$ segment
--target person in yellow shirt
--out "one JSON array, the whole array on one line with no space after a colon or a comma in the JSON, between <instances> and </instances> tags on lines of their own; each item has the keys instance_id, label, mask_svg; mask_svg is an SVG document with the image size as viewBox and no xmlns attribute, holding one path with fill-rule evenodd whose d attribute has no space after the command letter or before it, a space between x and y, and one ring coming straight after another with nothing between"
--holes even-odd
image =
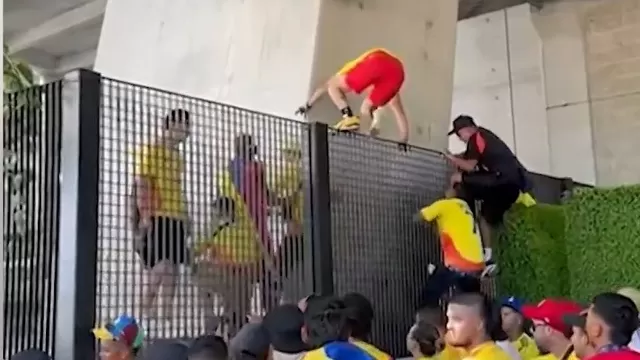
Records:
<instances>
[{"instance_id":1,"label":"person in yellow shirt","mask_svg":"<svg viewBox=\"0 0 640 360\"><path fill-rule=\"evenodd\" d=\"M452 286L464 292L473 292L481 290L479 277L485 266L481 239L474 216L466 202L462 200L461 187L447 189L444 199L439 200L421 210L416 216L417 221L436 221L444 259L444 266L436 267L430 264L429 269L430 276L422 295L421 302L421 307L427 306L434 307L438 305L442 295L446 293Z\"/></svg>"},{"instance_id":2,"label":"person in yellow shirt","mask_svg":"<svg viewBox=\"0 0 640 360\"><path fill-rule=\"evenodd\" d=\"M414 354L413 351L409 350L414 356L415 359L417 355L422 355L421 359L450 360L461 360L463 357L463 352L447 343L444 340L446 332L446 319L443 310L439 307L426 307L417 311L415 322L416 324L425 323L434 326L437 330L444 346L437 354L430 357L426 356L421 350L420 354Z\"/></svg>"},{"instance_id":3,"label":"person in yellow shirt","mask_svg":"<svg viewBox=\"0 0 640 360\"><path fill-rule=\"evenodd\" d=\"M548 351L548 354L535 357L536 360L579 360L574 352L570 341L571 333L571 327L565 324L564 319L566 316L579 314L582 310L581 306L573 301L562 299L544 299L540 303L533 305L526 305L522 306L522 314L533 322L533 336L540 350Z\"/></svg>"},{"instance_id":4,"label":"person in yellow shirt","mask_svg":"<svg viewBox=\"0 0 640 360\"><path fill-rule=\"evenodd\" d=\"M502 321L502 326L509 339L517 350L523 360L530 360L540 355L539 349L537 347L535 342L525 331L527 328L528 322L522 314L522 308L523 302L517 298L512 296L502 298L500 304L500 310Z\"/></svg>"},{"instance_id":5,"label":"person in yellow shirt","mask_svg":"<svg viewBox=\"0 0 640 360\"><path fill-rule=\"evenodd\" d=\"M190 223L186 205L187 201L182 188L183 158L178 147L188 138L190 130L190 113L182 108L171 111L164 119L161 132L157 141L142 148L137 155L135 167L135 187L133 191L133 222L136 250L149 274L150 282L143 300L143 311L152 317L156 317L156 305L158 294L162 288L163 298L163 315L169 321L173 316L173 304L177 279L177 265L185 263L187 258L186 239L190 231Z\"/></svg>"},{"instance_id":6,"label":"person in yellow shirt","mask_svg":"<svg viewBox=\"0 0 640 360\"><path fill-rule=\"evenodd\" d=\"M307 114L315 103L327 92L335 105L341 111L342 119L335 127L339 131L359 131L361 120L373 121L373 111L388 104L395 116L400 136L399 143L406 143L408 139L408 122L399 92L405 80L404 67L401 60L386 49L374 48L365 52L355 59L346 63L338 72L316 90L304 105L298 108L296 114ZM347 101L345 94L352 92L359 94L368 88L372 88L369 95L362 103L360 110L360 116L355 116ZM371 123L370 134L374 136L378 134L377 124Z\"/></svg>"},{"instance_id":7,"label":"person in yellow shirt","mask_svg":"<svg viewBox=\"0 0 640 360\"><path fill-rule=\"evenodd\" d=\"M258 280L257 264L262 260L262 251L257 233L252 227L252 223L247 217L239 215L234 199L223 197L215 200L213 205L215 224L207 235L195 244L193 251L195 259L192 269L197 286L202 308L205 314L205 325L208 331L215 331L220 321L213 312L214 308L214 294L219 293L223 299L225 316L229 323L228 333L233 334L239 330L250 310L250 302L254 287Z\"/></svg>"},{"instance_id":8,"label":"person in yellow shirt","mask_svg":"<svg viewBox=\"0 0 640 360\"><path fill-rule=\"evenodd\" d=\"M348 322L350 333L350 342L366 352L372 358L376 360L391 360L391 356L370 343L370 339L372 328L372 324L374 317L374 311L373 306L369 300L363 295L359 293L353 292L343 296L342 300L348 311Z\"/></svg>"},{"instance_id":9,"label":"person in yellow shirt","mask_svg":"<svg viewBox=\"0 0 640 360\"><path fill-rule=\"evenodd\" d=\"M447 307L447 333L444 340L450 345L460 349L464 354L463 360L511 360L508 354L492 341L490 337L490 333L492 326L492 304L483 294L477 293L463 293L453 296Z\"/></svg>"}]
</instances>

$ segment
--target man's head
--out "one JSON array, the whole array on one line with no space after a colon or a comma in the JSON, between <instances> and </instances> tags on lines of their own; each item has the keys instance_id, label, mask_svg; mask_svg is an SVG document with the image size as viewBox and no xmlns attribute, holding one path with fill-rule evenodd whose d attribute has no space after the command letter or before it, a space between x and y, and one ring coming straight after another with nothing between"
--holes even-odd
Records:
<instances>
[{"instance_id":1,"label":"man's head","mask_svg":"<svg viewBox=\"0 0 640 360\"><path fill-rule=\"evenodd\" d=\"M422 358L431 358L442 351L445 346L444 336L440 330L436 325L426 322L418 322L412 326L407 335L406 343L407 349L415 359Z\"/></svg>"},{"instance_id":2,"label":"man's head","mask_svg":"<svg viewBox=\"0 0 640 360\"><path fill-rule=\"evenodd\" d=\"M165 135L168 139L177 144L184 142L190 134L190 114L187 110L181 109L172 110L165 116L163 124L163 128L165 132Z\"/></svg>"},{"instance_id":3,"label":"man's head","mask_svg":"<svg viewBox=\"0 0 640 360\"><path fill-rule=\"evenodd\" d=\"M196 338L188 349L188 360L226 360L228 357L228 348L223 338L215 335L204 335Z\"/></svg>"},{"instance_id":4,"label":"man's head","mask_svg":"<svg viewBox=\"0 0 640 360\"><path fill-rule=\"evenodd\" d=\"M585 329L591 343L597 348L611 344L622 346L626 346L630 341L634 331L639 328L638 309L631 299L619 294L608 292L597 295L594 297L589 307L585 321Z\"/></svg>"},{"instance_id":5,"label":"man's head","mask_svg":"<svg viewBox=\"0 0 640 360\"><path fill-rule=\"evenodd\" d=\"M229 358L236 360L265 360L268 358L270 347L269 335L267 331L261 323L248 323L241 328L234 338L229 341Z\"/></svg>"},{"instance_id":6,"label":"man's head","mask_svg":"<svg viewBox=\"0 0 640 360\"><path fill-rule=\"evenodd\" d=\"M574 315L568 315L564 317L565 325L572 327L572 334L570 340L574 351L578 358L583 359L588 358L594 354L595 350L591 344L585 330L586 316L588 310L583 310L580 314Z\"/></svg>"},{"instance_id":7,"label":"man's head","mask_svg":"<svg viewBox=\"0 0 640 360\"><path fill-rule=\"evenodd\" d=\"M327 296L314 299L313 302L308 302L306 310L304 314L306 339L307 343L313 348L317 348L323 346L327 343L334 341L347 341L350 335L347 313L347 309L343 301L336 297Z\"/></svg>"},{"instance_id":8,"label":"man's head","mask_svg":"<svg viewBox=\"0 0 640 360\"><path fill-rule=\"evenodd\" d=\"M484 295L477 293L463 293L455 296L451 299L447 309L447 342L453 346L465 348L479 344L489 339L489 333L491 329L491 305Z\"/></svg>"},{"instance_id":9,"label":"man's head","mask_svg":"<svg viewBox=\"0 0 640 360\"><path fill-rule=\"evenodd\" d=\"M140 354L136 358L136 360L188 360L188 347L181 342L169 340L156 340L144 348Z\"/></svg>"},{"instance_id":10,"label":"man's head","mask_svg":"<svg viewBox=\"0 0 640 360\"><path fill-rule=\"evenodd\" d=\"M302 329L304 325L304 317L302 312L295 304L285 304L277 307L268 312L264 318L262 323L268 334L273 352L272 359L277 360L280 354L298 354L306 351L309 347L303 342L302 335Z\"/></svg>"},{"instance_id":11,"label":"man's head","mask_svg":"<svg viewBox=\"0 0 640 360\"><path fill-rule=\"evenodd\" d=\"M111 322L101 327L93 329L93 334L100 342L100 357L104 360L123 360L133 358L142 345L144 340L144 332L137 322L135 318L124 314L119 316Z\"/></svg>"},{"instance_id":12,"label":"man's head","mask_svg":"<svg viewBox=\"0 0 640 360\"><path fill-rule=\"evenodd\" d=\"M342 299L348 310L348 318L351 335L351 337L367 342L371 332L374 315L374 310L370 301L363 295L359 293L352 292L345 295Z\"/></svg>"},{"instance_id":13,"label":"man's head","mask_svg":"<svg viewBox=\"0 0 640 360\"><path fill-rule=\"evenodd\" d=\"M235 204L232 198L226 197L222 197L215 200L213 205L214 215L220 222L233 222L235 217Z\"/></svg>"},{"instance_id":14,"label":"man's head","mask_svg":"<svg viewBox=\"0 0 640 360\"><path fill-rule=\"evenodd\" d=\"M500 312L503 330L508 334L523 334L525 329L524 326L525 320L522 314L522 301L515 297L506 297L501 300Z\"/></svg>"},{"instance_id":15,"label":"man's head","mask_svg":"<svg viewBox=\"0 0 640 360\"><path fill-rule=\"evenodd\" d=\"M300 161L302 157L302 152L299 144L297 143L293 143L295 144L291 144L282 150L284 159L287 163L295 164L298 164Z\"/></svg>"},{"instance_id":16,"label":"man's head","mask_svg":"<svg viewBox=\"0 0 640 360\"><path fill-rule=\"evenodd\" d=\"M459 115L453 122L453 129L447 134L449 135L456 134L460 140L466 143L477 130L477 126L474 120L471 116L465 115Z\"/></svg>"},{"instance_id":17,"label":"man's head","mask_svg":"<svg viewBox=\"0 0 640 360\"><path fill-rule=\"evenodd\" d=\"M248 159L246 160L252 159L256 156L258 152L258 148L252 135L248 134L241 134L237 136L234 142L234 147L236 154L239 158Z\"/></svg>"},{"instance_id":18,"label":"man's head","mask_svg":"<svg viewBox=\"0 0 640 360\"><path fill-rule=\"evenodd\" d=\"M522 306L522 314L527 318L531 320L533 324L533 337L536 342L542 349L549 350L557 344L567 344L571 335L571 327L567 326L564 321L564 316L579 314L582 309L578 303L572 301L561 299L546 299L535 305L526 305Z\"/></svg>"}]
</instances>

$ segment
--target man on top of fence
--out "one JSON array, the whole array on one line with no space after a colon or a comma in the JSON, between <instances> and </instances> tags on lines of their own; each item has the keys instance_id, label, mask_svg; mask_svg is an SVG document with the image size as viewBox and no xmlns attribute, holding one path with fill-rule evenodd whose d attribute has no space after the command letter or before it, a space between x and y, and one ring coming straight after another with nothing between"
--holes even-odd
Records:
<instances>
[{"instance_id":1,"label":"man on top of fence","mask_svg":"<svg viewBox=\"0 0 640 360\"><path fill-rule=\"evenodd\" d=\"M497 269L492 257L491 241L492 227L500 225L504 214L518 199L522 193L526 193L530 190L526 175L526 170L508 146L493 131L477 126L472 117L465 115L460 115L453 122L453 128L448 134L455 134L468 146L463 154L446 154L447 159L460 170L453 174L451 180L451 185L461 184L464 190L465 199L474 213L477 199L483 202L480 211L480 230L485 246L485 259L487 266L483 275L491 274Z\"/></svg>"},{"instance_id":2,"label":"man on top of fence","mask_svg":"<svg viewBox=\"0 0 640 360\"><path fill-rule=\"evenodd\" d=\"M182 109L174 109L163 119L161 135L151 143L143 147L136 160L135 187L132 196L135 200L133 204L133 224L136 240L136 250L139 254L145 267L149 271L150 283L143 301L143 310L152 317L156 316L156 302L159 291L163 290L163 316L170 320L173 316L173 304L177 282L177 265L186 263L187 258L186 239L190 230L190 222L187 209L187 203L182 186L183 158L178 146L188 138L190 130L190 113Z\"/></svg>"},{"instance_id":3,"label":"man on top of fence","mask_svg":"<svg viewBox=\"0 0 640 360\"><path fill-rule=\"evenodd\" d=\"M365 52L357 58L348 62L324 84L317 88L307 102L297 110L296 114L305 114L312 108L313 104L327 92L332 101L342 114L342 120L336 124L335 129L343 131L356 131L360 129L361 120L366 119L372 122L369 132L372 136L376 136L379 131L376 121L373 121L373 113L377 109L388 104L394 113L400 136L399 142L404 143L408 142L408 121L401 100L399 92L405 80L404 66L399 58L385 49L375 48ZM361 104L359 117L354 114L346 99L345 94L351 92L359 94L369 87L373 87L368 96Z\"/></svg>"}]
</instances>

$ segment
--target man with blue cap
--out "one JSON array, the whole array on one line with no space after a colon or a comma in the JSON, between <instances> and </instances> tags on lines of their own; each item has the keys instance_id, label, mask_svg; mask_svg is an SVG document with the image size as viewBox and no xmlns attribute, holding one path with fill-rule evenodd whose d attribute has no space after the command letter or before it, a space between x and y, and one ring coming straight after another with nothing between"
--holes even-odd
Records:
<instances>
[{"instance_id":1,"label":"man with blue cap","mask_svg":"<svg viewBox=\"0 0 640 360\"><path fill-rule=\"evenodd\" d=\"M525 331L527 328L527 320L522 314L522 307L524 302L520 299L512 296L501 299L501 313L503 329L518 352L523 360L529 360L536 357L540 354L535 342Z\"/></svg>"}]
</instances>

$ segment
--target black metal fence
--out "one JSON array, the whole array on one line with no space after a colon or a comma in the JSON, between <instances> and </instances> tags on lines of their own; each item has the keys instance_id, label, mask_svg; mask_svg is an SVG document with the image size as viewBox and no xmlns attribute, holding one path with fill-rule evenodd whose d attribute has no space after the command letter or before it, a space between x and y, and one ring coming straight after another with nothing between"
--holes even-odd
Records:
<instances>
[{"instance_id":1,"label":"black metal fence","mask_svg":"<svg viewBox=\"0 0 640 360\"><path fill-rule=\"evenodd\" d=\"M61 111L62 82L56 82L5 96L3 114L3 162L4 192L3 201L4 223L4 304L3 359L16 351L31 347L37 347L53 352L56 304L56 274L60 202L58 179L60 163Z\"/></svg>"},{"instance_id":2,"label":"black metal fence","mask_svg":"<svg viewBox=\"0 0 640 360\"><path fill-rule=\"evenodd\" d=\"M51 299L40 317L35 316L37 304L6 302L5 315L10 320L5 327L6 354L32 346L48 349L59 359L78 359L93 355L96 347L90 329L123 313L138 316L151 338L189 338L221 328L224 334L232 335L249 314L260 314L280 301L296 300L307 294L361 292L372 300L377 311L373 336L375 344L395 355L404 354L404 334L411 324L420 288L427 280L427 264L442 261L436 233L411 221L416 210L440 197L447 182L448 168L440 153L418 148L399 151L396 144L360 136L333 135L323 123L301 123L212 102L105 78L84 69L68 74L63 81L42 87L45 100L33 114L49 129L35 140L46 163L44 177L35 177L34 195L46 206L28 208L27 217L35 218L43 231L16 249L18 255L37 247L39 256L24 255L37 264L28 271L7 265L7 296L20 291L32 300ZM28 130L18 127L5 132L4 147L14 146L6 134L22 134ZM14 225L5 234L5 243L20 233ZM29 162L31 152L20 150L17 162ZM53 215L38 217L44 208ZM28 324L18 330L7 326ZM5 209L15 205L5 200ZM22 281L28 272L31 282Z\"/></svg>"}]
</instances>

